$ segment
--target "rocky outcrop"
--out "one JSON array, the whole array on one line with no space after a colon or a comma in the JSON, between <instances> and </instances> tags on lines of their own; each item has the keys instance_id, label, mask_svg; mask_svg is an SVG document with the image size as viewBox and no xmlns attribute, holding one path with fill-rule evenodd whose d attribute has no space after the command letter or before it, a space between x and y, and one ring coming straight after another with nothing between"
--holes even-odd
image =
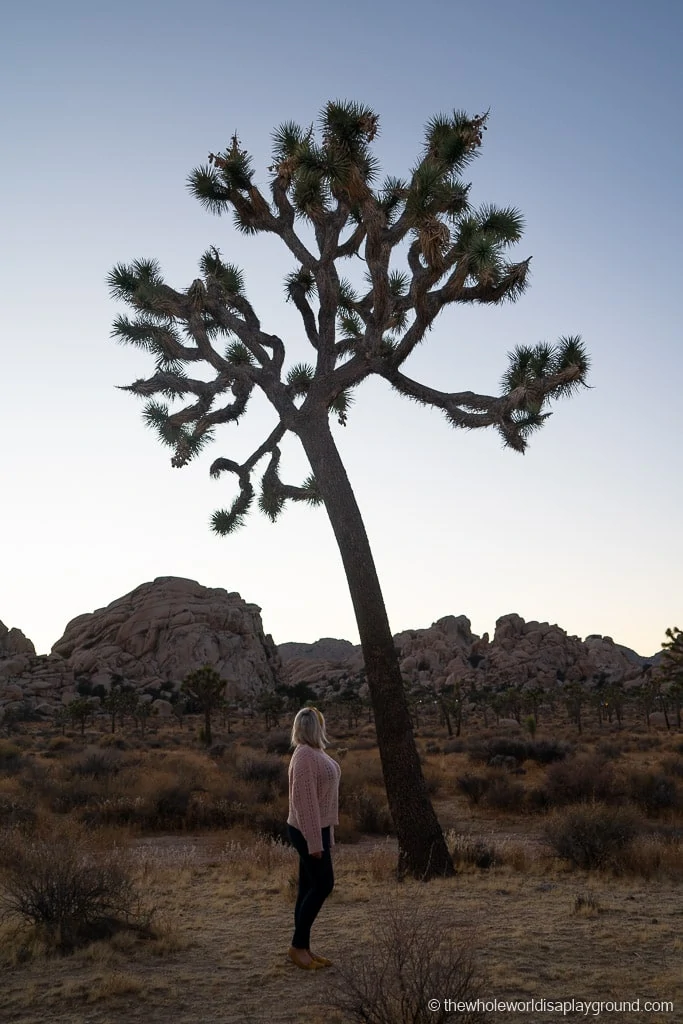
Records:
<instances>
[{"instance_id":1,"label":"rocky outcrop","mask_svg":"<svg viewBox=\"0 0 683 1024\"><path fill-rule=\"evenodd\" d=\"M5 659L14 656L35 656L35 649L32 641L25 636L22 631L16 628L9 629L0 620L0 659Z\"/></svg>"},{"instance_id":2,"label":"rocky outcrop","mask_svg":"<svg viewBox=\"0 0 683 1024\"><path fill-rule=\"evenodd\" d=\"M272 639L264 633L258 606L244 602L239 594L216 588L207 588L192 580L173 577L163 577L141 586L102 609L76 618L67 625L64 635L52 648L52 653L67 661L75 675L89 675L94 682L109 683L111 675L119 675L133 682L170 689L177 688L189 672L208 663L235 686L235 692L256 692L277 682L280 659Z\"/></svg>"},{"instance_id":3,"label":"rocky outcrop","mask_svg":"<svg viewBox=\"0 0 683 1024\"><path fill-rule=\"evenodd\" d=\"M255 693L278 683L282 663L271 637L264 633L258 606L246 603L239 595L219 588L207 588L192 580L164 576L143 585L105 607L73 619L49 656L36 657L31 644L31 655L15 656L13 671L2 678L0 661L0 703L25 699L69 700L76 694L78 682L109 688L113 682L126 681L141 689L171 691L178 689L188 672L209 663L226 679L235 695Z\"/></svg>"},{"instance_id":4,"label":"rocky outcrop","mask_svg":"<svg viewBox=\"0 0 683 1024\"><path fill-rule=\"evenodd\" d=\"M547 622L526 621L518 615L508 614L497 621L493 639L486 633L481 637L472 633L470 620L464 616L445 616L427 628L404 631L394 636L403 676L411 685L427 684L437 689L455 681L474 680L493 689L515 686L549 689L576 681L590 686L598 682L630 682L640 678L644 664L653 660L642 658L631 650L616 644L609 637L591 636L584 641ZM287 680L293 683L304 681L322 687L348 676L358 675L364 665L360 647L353 647L346 642L327 639L314 644L284 644L280 648Z\"/></svg>"},{"instance_id":5,"label":"rocky outcrop","mask_svg":"<svg viewBox=\"0 0 683 1024\"><path fill-rule=\"evenodd\" d=\"M108 688L113 682L125 680L156 698L168 699L189 672L208 662L232 685L234 694L255 694L282 681L312 685L321 693L340 691L351 680L362 684L364 667L361 649L347 641L327 637L312 644L288 643L276 648L270 636L264 633L258 606L246 603L239 594L174 577L163 577L144 584L106 607L73 619L49 655L36 657L33 645L18 629L10 630L0 622L0 709L27 700L32 708L49 707L74 698L81 683ZM526 621L512 613L497 620L493 638L473 634L468 617L447 615L426 628L403 631L394 637L403 676L410 685L438 688L457 681L498 690L512 685L548 689L577 681L589 686L617 681L627 685L640 679L645 663L654 663L615 643L611 638L591 635L584 641L547 622Z\"/></svg>"},{"instance_id":6,"label":"rocky outcrop","mask_svg":"<svg viewBox=\"0 0 683 1024\"><path fill-rule=\"evenodd\" d=\"M285 679L292 684L299 683L315 684L325 681L330 683L360 671L363 665L363 660L360 648L345 640L330 638L323 638L311 644L292 642L279 645L278 651L285 667Z\"/></svg>"}]
</instances>

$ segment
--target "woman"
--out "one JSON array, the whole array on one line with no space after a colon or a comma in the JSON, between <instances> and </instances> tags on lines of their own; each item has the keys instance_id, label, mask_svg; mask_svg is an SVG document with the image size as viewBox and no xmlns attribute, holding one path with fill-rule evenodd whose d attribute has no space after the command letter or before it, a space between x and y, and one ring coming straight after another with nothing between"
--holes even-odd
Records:
<instances>
[{"instance_id":1,"label":"woman","mask_svg":"<svg viewBox=\"0 0 683 1024\"><path fill-rule=\"evenodd\" d=\"M323 903L334 887L331 848L334 844L334 825L338 824L338 793L341 770L338 764L323 751L327 741L323 714L315 708L306 707L298 712L293 723L292 744L295 748L289 766L289 813L287 821L290 840L299 855L299 873L298 894L295 909L295 929L288 956L297 967L310 970L332 965L327 958L312 953L310 949L310 931Z\"/></svg>"}]
</instances>

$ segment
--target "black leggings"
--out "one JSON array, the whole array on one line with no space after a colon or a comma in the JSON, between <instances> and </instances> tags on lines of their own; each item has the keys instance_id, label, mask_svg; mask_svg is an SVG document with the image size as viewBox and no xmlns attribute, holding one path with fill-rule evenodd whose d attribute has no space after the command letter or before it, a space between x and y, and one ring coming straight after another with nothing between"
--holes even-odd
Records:
<instances>
[{"instance_id":1,"label":"black leggings","mask_svg":"<svg viewBox=\"0 0 683 1024\"><path fill-rule=\"evenodd\" d=\"M301 831L288 824L288 830L290 841L299 854L299 872L298 893L295 909L295 930L291 945L297 949L309 949L311 928L325 900L334 889L334 876L330 850L330 826L322 829L323 854L320 858L312 857L308 852L307 842Z\"/></svg>"}]
</instances>

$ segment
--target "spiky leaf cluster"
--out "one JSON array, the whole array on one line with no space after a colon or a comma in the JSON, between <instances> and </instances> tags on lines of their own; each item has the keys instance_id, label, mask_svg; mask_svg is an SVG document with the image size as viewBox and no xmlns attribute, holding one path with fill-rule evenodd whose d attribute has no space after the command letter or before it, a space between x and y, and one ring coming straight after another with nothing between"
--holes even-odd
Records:
<instances>
[{"instance_id":1,"label":"spiky leaf cluster","mask_svg":"<svg viewBox=\"0 0 683 1024\"><path fill-rule=\"evenodd\" d=\"M200 258L200 276L181 293L166 285L156 260L139 260L115 266L108 279L113 296L131 306L134 317L117 316L112 332L116 340L149 352L155 360L155 374L125 389L148 400L143 417L173 451L172 464L182 467L210 441L219 425L239 422L255 389L260 389L276 410L278 425L244 463L221 457L211 464L212 476L228 471L237 477L240 491L230 507L214 514L212 524L217 533L230 533L246 519L255 495L252 475L259 461L269 458L260 486L259 508L274 521L289 500L319 503L322 498L312 477L296 488L279 479L280 443L286 432L300 434L311 419L333 416L345 426L356 387L371 373L382 377L403 396L442 411L454 428L494 428L508 447L524 452L530 435L547 421L550 401L572 393L586 382L589 362L579 337L562 338L554 345L518 346L513 350L498 395L442 391L412 380L402 367L445 308L462 303L495 304L519 298L529 282L529 258L513 262L508 251L522 239L523 216L512 206L473 205L463 173L480 151L489 114L471 116L462 111L437 115L426 126L423 148L407 176L380 179L372 145L379 131L379 117L365 104L336 100L325 105L316 123L306 127L288 121L275 130L269 194L264 195L256 181L252 159L236 135L188 178L191 192L214 213L232 211L239 231L276 234L294 257L295 269L285 278L285 296L296 308L316 358L285 367L287 352L282 338L266 332L248 299L242 272L212 246ZM342 260L358 256L365 262L365 283L356 288L339 272ZM210 379L197 379L186 368L195 361L211 369ZM304 218L313 228L299 235L297 221Z\"/></svg>"}]
</instances>

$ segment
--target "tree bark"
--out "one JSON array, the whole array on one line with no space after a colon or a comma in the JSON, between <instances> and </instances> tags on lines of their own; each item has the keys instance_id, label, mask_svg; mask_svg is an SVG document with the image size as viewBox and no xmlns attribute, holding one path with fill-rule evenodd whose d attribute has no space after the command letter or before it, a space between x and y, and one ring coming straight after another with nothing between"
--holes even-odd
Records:
<instances>
[{"instance_id":1,"label":"tree bark","mask_svg":"<svg viewBox=\"0 0 683 1024\"><path fill-rule=\"evenodd\" d=\"M406 872L423 879L454 874L454 868L437 818L429 798L418 755L397 655L369 542L356 500L331 432L326 411L323 417L317 416L300 423L297 432L310 462L318 489L323 499L339 548L357 621L375 719L376 732L389 806L399 843L399 872Z\"/></svg>"}]
</instances>

